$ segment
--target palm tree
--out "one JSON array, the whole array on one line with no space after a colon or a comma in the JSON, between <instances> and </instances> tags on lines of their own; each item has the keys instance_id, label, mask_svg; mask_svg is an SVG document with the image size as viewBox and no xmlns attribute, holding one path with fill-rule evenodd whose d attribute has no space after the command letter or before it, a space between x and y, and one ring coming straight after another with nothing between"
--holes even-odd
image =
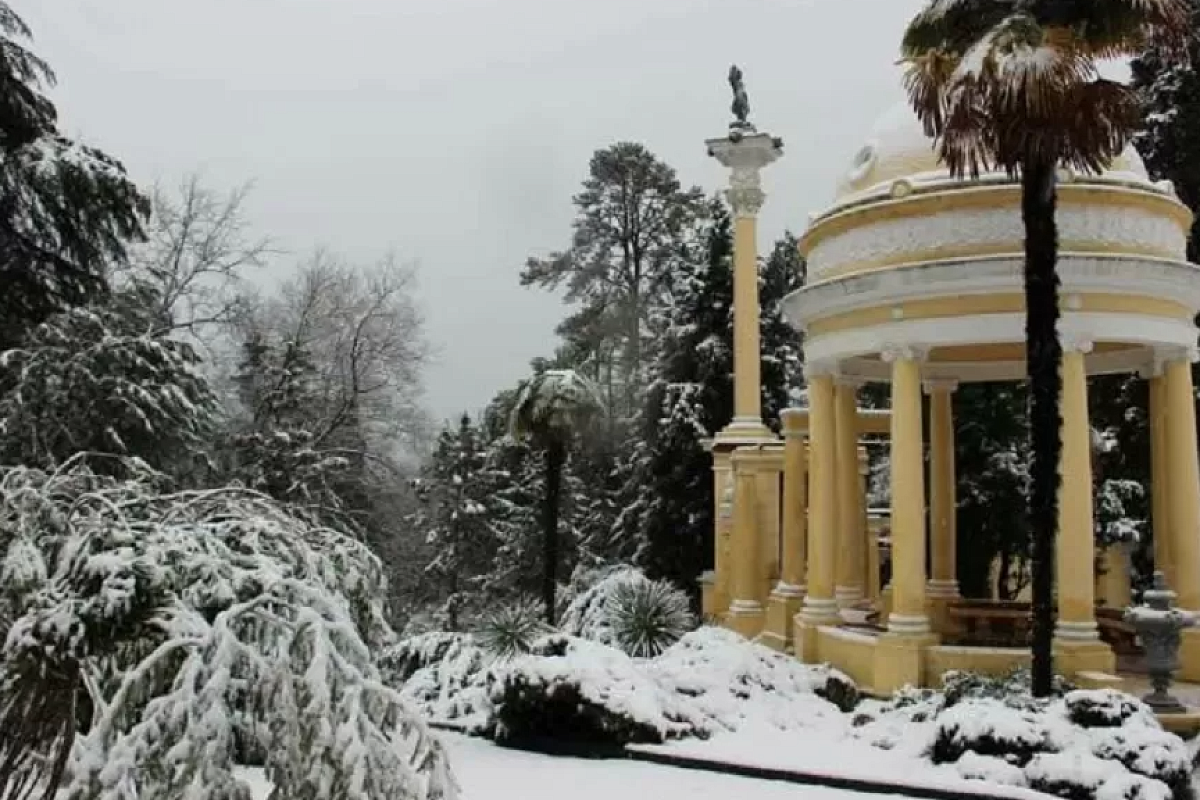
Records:
<instances>
[{"instance_id":1,"label":"palm tree","mask_svg":"<svg viewBox=\"0 0 1200 800\"><path fill-rule=\"evenodd\" d=\"M510 431L514 438L529 441L532 446L543 453L545 474L542 514L543 541L541 594L546 622L551 625L555 624L557 580L557 568L559 557L559 511L562 477L572 438L582 430L601 407L597 392L590 382L572 370L547 369L539 371L519 386L510 417Z\"/></svg>"},{"instance_id":2,"label":"palm tree","mask_svg":"<svg viewBox=\"0 0 1200 800\"><path fill-rule=\"evenodd\" d=\"M977 177L982 169L1001 169L1020 179L1025 239L1026 360L1030 390L1031 486L1027 512L1033 543L1033 691L1038 697L1050 694L1052 679L1054 548L1058 505L1060 437L1061 349L1056 328L1059 317L1057 272L1056 175L1060 164L1085 172L1097 172L1125 149L1141 118L1138 101L1128 86L1100 77L1098 61L1140 54L1152 41L1176 58L1184 58L1189 30L1189 0L930 0L911 22L901 43L909 98L927 133L938 142L939 154L953 175Z\"/></svg>"}]
</instances>

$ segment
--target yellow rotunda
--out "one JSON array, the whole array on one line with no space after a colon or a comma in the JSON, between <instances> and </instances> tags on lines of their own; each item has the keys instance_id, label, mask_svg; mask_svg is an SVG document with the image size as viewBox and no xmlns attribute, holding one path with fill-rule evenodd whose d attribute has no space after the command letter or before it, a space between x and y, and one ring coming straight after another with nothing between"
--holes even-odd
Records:
<instances>
[{"instance_id":1,"label":"yellow rotunda","mask_svg":"<svg viewBox=\"0 0 1200 800\"><path fill-rule=\"evenodd\" d=\"M933 685L950 668L1000 672L1026 662L1027 648L962 646L962 625L981 616L959 598L956 573L955 437L951 395L961 383L1024 380L1023 230L1019 185L1000 173L963 181L950 177L907 103L900 103L881 117L849 166L829 207L811 218L800 245L807 262L807 283L786 301L788 318L803 335L809 407L785 412L783 442L763 432L753 434L746 407L713 445L717 506L716 570L704 580L705 611L735 629L811 661L831 662L871 690L885 694L906 684ZM1186 610L1200 612L1200 478L1191 365L1197 358L1196 314L1200 311L1200 269L1185 260L1191 216L1168 182L1152 182L1132 147L1099 176L1060 171L1058 221L1060 242L1063 452L1057 571L1056 670L1087 684L1116 683L1114 650L1097 623L1115 617L1097 605L1087 376L1136 372L1150 381L1155 558ZM866 514L860 436L868 432L889 433L891 583L885 592L878 585L877 538ZM735 362L739 398L757 394L757 305L750 305L744 286L753 280L754 226L735 226L735 282L740 284ZM709 141L710 151L733 170L730 197L738 222L755 217L764 195L750 208L734 195L772 159L739 159L753 137L735 130L729 138ZM890 383L890 413L859 410L856 393L867 383ZM1184 635L1182 678L1200 681L1199 632ZM1109 593L1109 605L1128 602L1119 588ZM929 397L929 429L924 424L923 394ZM1118 584L1128 568L1113 561Z\"/></svg>"}]
</instances>

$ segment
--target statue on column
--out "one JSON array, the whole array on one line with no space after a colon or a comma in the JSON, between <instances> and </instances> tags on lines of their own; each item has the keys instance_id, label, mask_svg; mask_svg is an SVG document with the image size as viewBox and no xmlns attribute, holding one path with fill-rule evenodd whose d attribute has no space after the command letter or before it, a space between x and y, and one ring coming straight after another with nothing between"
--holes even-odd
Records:
<instances>
[{"instance_id":1,"label":"statue on column","mask_svg":"<svg viewBox=\"0 0 1200 800\"><path fill-rule=\"evenodd\" d=\"M728 76L729 83L733 93L733 100L731 109L736 121L731 123L731 128L743 130L753 130L753 126L748 121L749 109L749 102L741 69L735 63L730 69Z\"/></svg>"}]
</instances>

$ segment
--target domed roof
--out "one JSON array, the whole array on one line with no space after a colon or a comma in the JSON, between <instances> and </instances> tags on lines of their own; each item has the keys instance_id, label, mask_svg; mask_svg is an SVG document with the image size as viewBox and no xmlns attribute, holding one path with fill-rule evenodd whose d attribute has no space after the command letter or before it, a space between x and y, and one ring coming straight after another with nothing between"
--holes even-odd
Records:
<instances>
[{"instance_id":1,"label":"domed roof","mask_svg":"<svg viewBox=\"0 0 1200 800\"><path fill-rule=\"evenodd\" d=\"M897 181L906 181L914 189L931 189L943 184L965 183L951 177L947 169L939 160L932 139L926 135L920 122L907 101L901 101L879 117L871 133L856 154L849 168L844 172L835 196L835 208L890 195ZM1082 179L1088 182L1130 184L1143 188L1162 191L1150 179L1143 162L1131 144L1103 174ZM989 173L980 176L980 182L1007 181L1007 176L1002 173Z\"/></svg>"}]
</instances>

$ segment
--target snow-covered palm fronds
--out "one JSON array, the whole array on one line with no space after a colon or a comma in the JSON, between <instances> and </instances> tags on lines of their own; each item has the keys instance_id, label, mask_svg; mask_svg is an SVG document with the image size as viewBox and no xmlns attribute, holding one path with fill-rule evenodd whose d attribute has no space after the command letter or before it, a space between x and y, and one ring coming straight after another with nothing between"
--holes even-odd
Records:
<instances>
[{"instance_id":1,"label":"snow-covered palm fronds","mask_svg":"<svg viewBox=\"0 0 1200 800\"><path fill-rule=\"evenodd\" d=\"M939 140L940 155L954 174L975 174L993 166L1012 172L1029 159L1064 163L1086 172L1099 171L1123 150L1140 121L1140 108L1130 88L1100 76L1098 65L1101 60L1138 54L1153 42L1180 52L1188 31L1188 0L1098 0L1088 3L1061 3L1045 0L931 0L909 25L901 49L907 68L906 85L913 104L928 133Z\"/></svg>"},{"instance_id":2,"label":"snow-covered palm fronds","mask_svg":"<svg viewBox=\"0 0 1200 800\"><path fill-rule=\"evenodd\" d=\"M360 542L287 513L262 495L240 490L161 494L145 473L118 482L75 467L51 474L21 468L0 471L0 537L9 544L3 579L27 589L7 595L5 613L13 618L0 665L0 784L7 787L4 797L53 796L65 766L64 796L72 800L131 800L138 797L187 797L199 800L248 796L232 774L241 750L269 753L266 768L279 796L312 800L454 797L457 792L440 748L393 690L383 685L370 653L391 639L380 599L386 596L380 562Z\"/></svg>"},{"instance_id":3,"label":"snow-covered palm fronds","mask_svg":"<svg viewBox=\"0 0 1200 800\"><path fill-rule=\"evenodd\" d=\"M540 439L548 437L558 438L575 430L601 409L602 403L598 392L591 382L573 370L550 369L540 372L522 383L518 389L510 420L510 430L516 438Z\"/></svg>"}]
</instances>

